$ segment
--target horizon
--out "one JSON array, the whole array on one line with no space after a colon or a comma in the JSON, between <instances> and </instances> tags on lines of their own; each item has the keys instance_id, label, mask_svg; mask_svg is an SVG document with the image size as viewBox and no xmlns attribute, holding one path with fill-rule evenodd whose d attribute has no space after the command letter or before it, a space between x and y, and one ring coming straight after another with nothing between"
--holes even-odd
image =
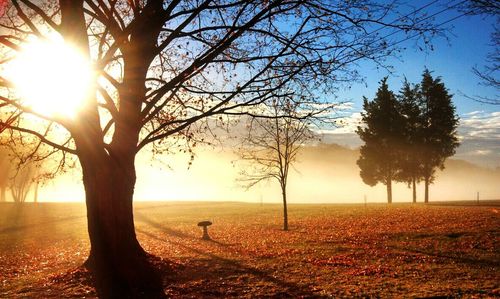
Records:
<instances>
[{"instance_id":1,"label":"horizon","mask_svg":"<svg viewBox=\"0 0 500 299\"><path fill-rule=\"evenodd\" d=\"M166 201L207 201L211 202L226 201L257 203L280 203L279 187L274 181L270 181L247 191L237 184L238 172L242 169L233 163L237 157L234 152L227 148L200 147L190 169L188 155L171 156L167 155L163 161L160 157L153 158L143 155L138 158L138 178L133 201ZM290 203L364 203L365 194L369 203L381 203L386 201L385 186L380 184L374 187L367 186L361 180L355 160L358 154L356 150L337 144L318 143L306 146L298 160L294 170L290 174ZM477 192L480 191L480 199L500 199L500 186L493 184L495 179L500 179L499 168L487 168L465 160L451 158L447 160L447 165L453 165L453 169L446 168L438 172L436 182L430 186L431 201L476 200ZM41 187L38 195L40 201L55 202L85 202L79 169L73 169L67 174L59 177ZM403 203L411 201L411 191L405 183L394 183L394 202ZM417 202L422 202L423 184L417 184ZM314 150L326 148L320 155L324 161L316 161ZM215 177L210 175L210 169L217 169L219 175ZM457 186L450 195L447 190L454 185L453 179ZM469 175L478 175L481 177L474 180L467 179ZM467 176L462 175L463 170L459 167L466 167ZM29 193L27 201L32 201L32 193ZM455 164L463 162L467 164L460 166ZM484 171L493 176L488 178ZM351 188L341 188L347 184ZM336 169L342 169L340 175Z\"/></svg>"}]
</instances>

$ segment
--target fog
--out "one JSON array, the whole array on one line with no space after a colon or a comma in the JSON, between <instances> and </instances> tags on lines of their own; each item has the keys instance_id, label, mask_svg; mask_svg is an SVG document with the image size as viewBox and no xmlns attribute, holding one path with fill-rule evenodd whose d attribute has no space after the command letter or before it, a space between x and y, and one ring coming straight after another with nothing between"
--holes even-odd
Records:
<instances>
[{"instance_id":1,"label":"fog","mask_svg":"<svg viewBox=\"0 0 500 299\"><path fill-rule=\"evenodd\" d=\"M152 159L147 154L137 157L137 183L135 193L135 200L155 201L164 200L244 201L249 202L277 203L281 201L280 191L277 183L273 181L263 183L247 191L237 181L240 169L237 157L230 149L220 150L206 148L198 151L192 166L188 168L189 156L180 155L163 157L160 161ZM362 182L357 165L358 151L334 144L309 146L303 148L298 160L290 174L288 194L290 203L363 203L365 197L370 202L386 202L386 187L380 184L374 187L367 186ZM436 180L430 189L430 201L463 200L475 200L478 192L481 199L500 199L500 171L477 166L465 161L449 159L444 171L438 171ZM40 201L84 201L84 196L80 176L76 170L42 186L40 193ZM393 186L393 202L410 202L413 194L406 184L396 182ZM420 184L417 191L417 201L422 201L424 186Z\"/></svg>"},{"instance_id":2,"label":"fog","mask_svg":"<svg viewBox=\"0 0 500 299\"><path fill-rule=\"evenodd\" d=\"M336 145L329 144L306 148L303 152L300 163L296 166L300 170L300 174L295 174L292 179L291 194L301 195L303 199L308 197L320 202L363 202L365 194L368 202L386 202L386 186L379 183L376 187L371 187L363 183L359 175L359 167L355 164L360 152ZM481 199L500 199L500 171L483 168L461 160L448 159L444 172L438 170L435 182L430 188L430 200L442 201L453 200L475 200L478 191ZM393 187L393 202L410 202L412 198L412 191L405 183L395 183ZM424 184L418 184L417 189L417 201L423 201ZM302 185L303 191L298 187Z\"/></svg>"}]
</instances>

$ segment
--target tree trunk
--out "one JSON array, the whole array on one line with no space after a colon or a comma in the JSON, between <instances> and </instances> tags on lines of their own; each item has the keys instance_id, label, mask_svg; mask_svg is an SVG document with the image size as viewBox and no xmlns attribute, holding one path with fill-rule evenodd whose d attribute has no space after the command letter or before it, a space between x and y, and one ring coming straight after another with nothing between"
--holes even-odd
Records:
<instances>
[{"instance_id":1,"label":"tree trunk","mask_svg":"<svg viewBox=\"0 0 500 299\"><path fill-rule=\"evenodd\" d=\"M138 242L136 237L133 218L133 196L136 176L134 163L141 124L141 101L146 93L144 84L148 68L151 63L158 37L153 34L161 31L163 23L158 23L162 16L162 1L151 1L147 3L148 13L156 18L144 17L143 26L132 26L136 29L129 35L129 45L124 48L124 77L119 89L119 116L114 118L115 128L111 144L105 144L95 97L96 89L89 93L89 98L84 109L80 110L76 118L77 123L71 125L70 129L82 168L84 188L86 195L87 216L89 236L91 245L90 254L86 264L93 272L99 297L116 298L130 297L151 298L165 297L159 275L148 262L147 255ZM80 48L90 59L90 52L83 0L60 0L61 19L60 32L66 41ZM158 21L157 28L149 27L150 21Z\"/></svg>"},{"instance_id":2,"label":"tree trunk","mask_svg":"<svg viewBox=\"0 0 500 299\"><path fill-rule=\"evenodd\" d=\"M0 202L5 202L6 200L6 186L0 186Z\"/></svg>"},{"instance_id":3,"label":"tree trunk","mask_svg":"<svg viewBox=\"0 0 500 299\"><path fill-rule=\"evenodd\" d=\"M392 181L393 180L389 179L388 178L386 186L387 188L387 199L389 204L393 203L392 202Z\"/></svg>"},{"instance_id":4,"label":"tree trunk","mask_svg":"<svg viewBox=\"0 0 500 299\"><path fill-rule=\"evenodd\" d=\"M416 179L414 178L412 178L412 182L413 196L413 203L416 203L417 196L416 189Z\"/></svg>"},{"instance_id":5,"label":"tree trunk","mask_svg":"<svg viewBox=\"0 0 500 299\"><path fill-rule=\"evenodd\" d=\"M34 191L33 202L36 203L38 202L38 196L39 182L36 182L35 184Z\"/></svg>"},{"instance_id":6,"label":"tree trunk","mask_svg":"<svg viewBox=\"0 0 500 299\"><path fill-rule=\"evenodd\" d=\"M284 231L288 231L288 219L287 206L286 187L287 186L282 185L282 189L283 207L283 228Z\"/></svg>"},{"instance_id":7,"label":"tree trunk","mask_svg":"<svg viewBox=\"0 0 500 299\"><path fill-rule=\"evenodd\" d=\"M109 298L136 297L150 297L157 298L163 296L161 280L158 274L150 264L146 253L142 248L136 238L133 216L133 196L136 179L135 164L135 148L129 149L118 141L114 148L105 149L102 143L102 138L98 123L87 120L85 128L78 127L72 132L78 153L78 157L82 168L83 181L86 197L88 231L91 245L89 257L85 264L92 272L95 279L95 286L100 297ZM92 119L92 112L88 112L81 119Z\"/></svg>"},{"instance_id":8,"label":"tree trunk","mask_svg":"<svg viewBox=\"0 0 500 299\"><path fill-rule=\"evenodd\" d=\"M127 163L117 162L121 160L109 158L96 162L89 165L82 161L83 179L86 197L88 228L91 245L90 257L86 263L96 276L96 287L101 297L115 298L148 293L161 293L161 281L148 262L146 254L136 239L133 217L133 196L135 181L135 170L133 159Z\"/></svg>"},{"instance_id":9,"label":"tree trunk","mask_svg":"<svg viewBox=\"0 0 500 299\"><path fill-rule=\"evenodd\" d=\"M425 197L424 202L427 204L429 201L429 184L430 180L429 177L425 177Z\"/></svg>"},{"instance_id":10,"label":"tree trunk","mask_svg":"<svg viewBox=\"0 0 500 299\"><path fill-rule=\"evenodd\" d=\"M11 188L10 187L11 195L11 196L14 202L16 203L20 203L20 199L17 189L16 189L17 187L13 184Z\"/></svg>"}]
</instances>

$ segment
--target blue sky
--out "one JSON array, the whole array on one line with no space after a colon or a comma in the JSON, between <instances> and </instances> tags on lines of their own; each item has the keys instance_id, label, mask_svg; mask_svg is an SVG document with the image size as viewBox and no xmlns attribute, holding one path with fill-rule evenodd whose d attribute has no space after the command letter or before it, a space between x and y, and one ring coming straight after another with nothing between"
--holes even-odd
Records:
<instances>
[{"instance_id":1,"label":"blue sky","mask_svg":"<svg viewBox=\"0 0 500 299\"><path fill-rule=\"evenodd\" d=\"M414 41L403 45L408 48L400 55L399 59L391 58L386 62L393 67L394 74L390 74L386 70L378 69L372 64L366 62L359 65L359 71L365 78L365 83L351 85L350 90L341 90L337 95L339 101L352 101L352 109L346 113L350 118L351 125L346 128L336 130L337 136L329 136L324 139L353 147L360 146L360 141L352 133L362 108L362 97L373 98L381 80L385 76L389 76L389 87L397 93L401 87L405 76L411 83L420 83L422 71L426 68L432 71L434 76L440 76L448 89L454 95L453 100L461 120L459 131L462 141L462 146L458 149L456 157L489 167L500 167L500 105L490 105L477 102L467 98L463 94L472 96L476 95L499 99L498 91L493 88L482 86L479 79L472 73L472 68L476 66L480 67L485 64L488 53L493 51L491 44L490 35L496 20L492 18L485 18L477 16L465 16L447 24L450 30L447 35L447 39L438 37L432 40L434 51L422 51L414 47ZM455 11L450 11L438 16L437 23L450 19L459 14Z\"/></svg>"},{"instance_id":2,"label":"blue sky","mask_svg":"<svg viewBox=\"0 0 500 299\"><path fill-rule=\"evenodd\" d=\"M385 76L389 76L389 85L394 91L398 91L405 76L411 82L416 83L420 82L423 70L427 67L436 76L441 76L447 87L454 96L454 100L459 114L478 110L497 111L500 107L491 105L485 105L460 96L460 92L470 95L479 95L493 97L498 96L498 92L491 88L481 86L478 79L471 71L473 66L481 66L485 64L487 54L492 51L490 36L494 19L486 19L476 16L464 16L449 24L452 27L447 39L439 37L432 40L434 51L422 51L417 48L413 47L413 41L406 44L407 50L403 52L400 58L389 59L387 63L394 67L394 73L390 74L386 70L378 69L372 64L364 63L360 65L360 72L365 78L365 83L352 86L351 90L339 93L340 99L351 100L355 103L355 108L361 108L361 96L373 97L381 79ZM442 18L449 19L453 14L453 12Z\"/></svg>"}]
</instances>

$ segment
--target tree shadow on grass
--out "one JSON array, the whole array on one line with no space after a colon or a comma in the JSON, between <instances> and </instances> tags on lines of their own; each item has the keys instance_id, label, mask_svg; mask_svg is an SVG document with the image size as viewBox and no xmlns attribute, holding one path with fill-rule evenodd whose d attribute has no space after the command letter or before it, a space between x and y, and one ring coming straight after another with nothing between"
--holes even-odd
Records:
<instances>
[{"instance_id":1,"label":"tree shadow on grass","mask_svg":"<svg viewBox=\"0 0 500 299\"><path fill-rule=\"evenodd\" d=\"M226 297L250 295L260 296L269 297L310 297L320 298L321 296L314 294L308 284L301 285L277 278L269 271L259 269L255 267L246 265L238 259L227 258L213 253L189 246L180 241L174 241L137 228L137 232L157 241L168 243L193 253L196 257L186 261L182 266L169 273L164 273L165 292L172 297L186 296L203 297ZM137 218L171 236L193 239L193 237L164 226L142 215ZM214 240L202 241L200 237L199 242L205 242L218 246L227 247L228 245Z\"/></svg>"},{"instance_id":2,"label":"tree shadow on grass","mask_svg":"<svg viewBox=\"0 0 500 299\"><path fill-rule=\"evenodd\" d=\"M191 238L193 237L180 231L169 228L158 223L148 218L143 214L137 213L135 213L134 218L136 222L139 221L144 223L150 226L160 230L165 233L171 236L179 238ZM140 230L136 227L136 231L140 231Z\"/></svg>"},{"instance_id":3,"label":"tree shadow on grass","mask_svg":"<svg viewBox=\"0 0 500 299\"><path fill-rule=\"evenodd\" d=\"M56 224L60 224L64 222L69 222L79 220L86 218L86 216L69 216L67 217L50 220L34 223L22 225L13 225L8 227L0 228L0 234L9 234L15 232L32 229L35 228L45 225Z\"/></svg>"},{"instance_id":4,"label":"tree shadow on grass","mask_svg":"<svg viewBox=\"0 0 500 299\"><path fill-rule=\"evenodd\" d=\"M457 256L429 250L424 250L416 248L406 247L392 246L388 246L391 248L396 250L401 251L419 254L425 255L442 259L447 259L452 260L457 263L467 264L476 267L500 267L500 261L494 260L475 258L468 257L464 256Z\"/></svg>"},{"instance_id":5,"label":"tree shadow on grass","mask_svg":"<svg viewBox=\"0 0 500 299\"><path fill-rule=\"evenodd\" d=\"M148 218L142 214L140 214L136 213L135 217L136 221L138 221L142 222L163 232L173 237L194 240L198 240L201 238L195 238L192 236L177 230L175 230L160 224ZM213 239L209 239L204 241L209 242L226 247L231 246L228 244L226 244ZM136 228L136 231L139 231L147 235L145 232L140 230Z\"/></svg>"},{"instance_id":6,"label":"tree shadow on grass","mask_svg":"<svg viewBox=\"0 0 500 299\"><path fill-rule=\"evenodd\" d=\"M500 207L500 199L483 199L478 202L476 200L460 201L444 201L430 202L426 205L434 206L453 207Z\"/></svg>"},{"instance_id":7,"label":"tree shadow on grass","mask_svg":"<svg viewBox=\"0 0 500 299\"><path fill-rule=\"evenodd\" d=\"M444 252L439 252L429 249L416 248L412 246L408 246L388 245L389 248L399 251L413 253L443 259L451 260L455 263L461 263L476 267L500 267L500 261L496 259L475 258L466 256L459 253L456 255ZM429 238L435 239L450 240L458 239L466 235L470 235L473 233L463 232L452 232L448 233L430 233L408 234L401 234L396 237L399 238L407 237L414 240ZM497 231L487 231L490 232L497 233Z\"/></svg>"},{"instance_id":8,"label":"tree shadow on grass","mask_svg":"<svg viewBox=\"0 0 500 299\"><path fill-rule=\"evenodd\" d=\"M83 212L82 215L73 215L64 217L60 217L52 219L40 219L36 218L34 219L30 218L30 211L36 210L42 216L48 213L47 209L41 208L44 206L38 206L39 209L35 208L38 204L28 203L16 203L9 202L5 203L1 203L2 207L0 208L5 208L7 212L4 212L4 224L0 226L0 234L9 235L7 234L17 233L30 230L36 228L57 224L58 225L63 223L86 219L88 217Z\"/></svg>"},{"instance_id":9,"label":"tree shadow on grass","mask_svg":"<svg viewBox=\"0 0 500 299\"><path fill-rule=\"evenodd\" d=\"M194 242L209 244L211 248L225 250L233 245L223 243L216 240L205 241L180 231L169 228L137 212L135 220L143 222L147 227L156 228L163 233L154 233L138 229L136 231L154 240L175 246L193 254L191 258L187 258L180 263L158 256L149 256L149 261L162 276L163 288L168 297L181 297L208 298L249 296L266 297L322 297L313 293L308 284L299 284L281 279L273 276L272 270L262 269L244 264L244 256L239 257L236 255L234 259L221 256L207 250L202 250L188 245ZM98 296L99 292L95 288L95 277L85 267L81 266L67 271L52 274L43 281L34 285L21 290L11 290L19 294L23 293L27 297L57 297L62 296L69 297ZM47 225L53 222L65 222L82 217L68 217L61 219L46 221L37 225ZM30 229L32 224L24 226L17 226L15 230ZM136 292L137 298L153 298L150 293L141 297ZM169 235L175 239L173 240L161 236Z\"/></svg>"}]
</instances>

